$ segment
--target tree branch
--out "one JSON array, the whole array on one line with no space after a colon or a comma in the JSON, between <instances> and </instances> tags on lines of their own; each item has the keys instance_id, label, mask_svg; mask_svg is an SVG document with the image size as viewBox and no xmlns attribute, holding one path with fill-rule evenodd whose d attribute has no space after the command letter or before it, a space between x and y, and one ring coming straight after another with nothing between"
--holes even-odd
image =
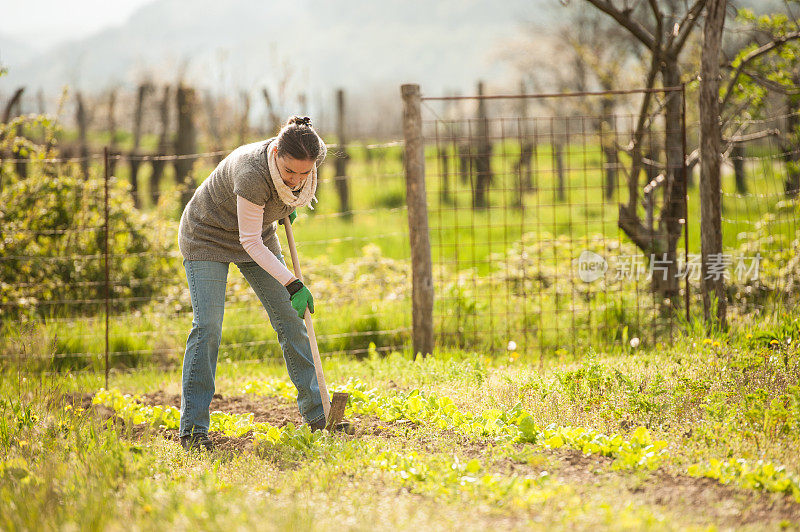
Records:
<instances>
[{"instance_id":1,"label":"tree branch","mask_svg":"<svg viewBox=\"0 0 800 532\"><path fill-rule=\"evenodd\" d=\"M725 95L721 103L721 109L728 103L738 80L744 69L748 64L759 57L778 49L793 40L800 38L800 31L796 31L776 38L772 41L763 45L747 54L741 61L728 84Z\"/></svg>"},{"instance_id":2,"label":"tree branch","mask_svg":"<svg viewBox=\"0 0 800 532\"><path fill-rule=\"evenodd\" d=\"M742 135L738 135L728 138L723 139L728 143L745 142L755 140L772 136L780 136L780 130L776 128L764 130L757 132Z\"/></svg>"},{"instance_id":3,"label":"tree branch","mask_svg":"<svg viewBox=\"0 0 800 532\"><path fill-rule=\"evenodd\" d=\"M656 27L655 34L660 44L662 38L663 32L663 16L658 7L657 0L648 0L656 22Z\"/></svg>"},{"instance_id":4,"label":"tree branch","mask_svg":"<svg viewBox=\"0 0 800 532\"><path fill-rule=\"evenodd\" d=\"M679 32L677 38L671 34L671 36L666 48L669 55L678 55L682 49L693 29L700 17L699 16L706 4L706 0L698 0L686 13L683 18L679 23Z\"/></svg>"},{"instance_id":5,"label":"tree branch","mask_svg":"<svg viewBox=\"0 0 800 532\"><path fill-rule=\"evenodd\" d=\"M653 51L657 40L642 24L632 18L630 14L630 10L621 11L613 4L611 0L586 0L586 1L613 18L633 35L637 39L649 49Z\"/></svg>"},{"instance_id":6,"label":"tree branch","mask_svg":"<svg viewBox=\"0 0 800 532\"><path fill-rule=\"evenodd\" d=\"M765 78L751 71L743 70L742 73L750 77L757 83L770 90L786 95L795 95L800 94L800 89L795 89L793 90L786 87L777 82Z\"/></svg>"},{"instance_id":7,"label":"tree branch","mask_svg":"<svg viewBox=\"0 0 800 532\"><path fill-rule=\"evenodd\" d=\"M625 204L619 204L619 210L618 225L625 233L637 246L641 250L646 253L653 251L654 244L656 240L656 233L643 225L640 220L635 211L635 207L631 210Z\"/></svg>"}]
</instances>

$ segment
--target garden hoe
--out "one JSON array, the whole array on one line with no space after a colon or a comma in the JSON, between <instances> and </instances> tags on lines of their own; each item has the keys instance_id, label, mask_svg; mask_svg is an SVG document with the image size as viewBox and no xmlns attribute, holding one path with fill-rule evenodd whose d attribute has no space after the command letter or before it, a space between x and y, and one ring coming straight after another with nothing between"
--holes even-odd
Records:
<instances>
[{"instance_id":1,"label":"garden hoe","mask_svg":"<svg viewBox=\"0 0 800 532\"><path fill-rule=\"evenodd\" d=\"M318 347L313 327L310 310L306 307L304 318L312 352L314 366L326 421L325 428L330 431L339 426L342 421L349 394L341 392L335 392L331 402L327 388L324 376ZM290 220L288 215L283 221L290 250L295 275L300 281L304 282L300 267Z\"/></svg>"}]
</instances>

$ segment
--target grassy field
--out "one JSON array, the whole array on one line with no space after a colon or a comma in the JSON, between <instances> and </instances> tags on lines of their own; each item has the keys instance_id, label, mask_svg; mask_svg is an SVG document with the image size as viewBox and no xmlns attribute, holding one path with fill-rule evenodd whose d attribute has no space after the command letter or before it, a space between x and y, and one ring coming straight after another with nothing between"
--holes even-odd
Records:
<instances>
[{"instance_id":1,"label":"grassy field","mask_svg":"<svg viewBox=\"0 0 800 532\"><path fill-rule=\"evenodd\" d=\"M285 369L279 365L223 363L219 366L211 436L218 448L212 453L184 453L176 439L180 385L180 371L146 371L112 374L110 391L103 390L102 374L66 374L55 377L6 369L0 379L0 527L6 530L47 529L330 529L487 529L765 530L800 527L800 364L797 317L776 315L753 327L741 326L722 336L690 335L671 344L619 352L590 351L546 359L542 368L529 355L511 351L493 358L449 349L412 362L407 353L327 360L327 376L333 387L352 393L347 415L357 427L355 436L313 434L301 427Z\"/></svg>"}]
</instances>

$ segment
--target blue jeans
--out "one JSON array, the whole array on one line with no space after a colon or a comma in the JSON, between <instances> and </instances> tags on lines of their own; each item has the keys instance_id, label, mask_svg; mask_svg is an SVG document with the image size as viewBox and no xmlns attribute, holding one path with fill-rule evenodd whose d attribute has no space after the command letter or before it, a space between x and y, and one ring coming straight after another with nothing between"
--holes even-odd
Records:
<instances>
[{"instance_id":1,"label":"blue jeans","mask_svg":"<svg viewBox=\"0 0 800 532\"><path fill-rule=\"evenodd\" d=\"M182 371L182 385L180 431L181 436L200 433L208 434L210 422L210 404L215 392L215 378L218 352L220 345L229 263L209 261L192 261L184 259L183 264L186 271L193 311L192 327L187 340ZM255 262L243 262L236 265L255 292L267 312L270 321L277 334L290 377L298 391L297 402L300 412L308 423L323 419L324 415L308 336L304 321L300 319L291 305L288 292L284 286ZM278 258L285 264L283 257Z\"/></svg>"}]
</instances>

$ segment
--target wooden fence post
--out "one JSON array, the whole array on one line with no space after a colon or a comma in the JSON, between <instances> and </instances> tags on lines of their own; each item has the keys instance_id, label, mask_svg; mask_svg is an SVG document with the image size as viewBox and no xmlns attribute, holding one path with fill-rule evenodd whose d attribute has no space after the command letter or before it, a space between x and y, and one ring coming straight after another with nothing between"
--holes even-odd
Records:
<instances>
[{"instance_id":1,"label":"wooden fence post","mask_svg":"<svg viewBox=\"0 0 800 532\"><path fill-rule=\"evenodd\" d=\"M177 108L178 114L177 135L175 149L176 155L190 155L196 153L196 131L194 117L196 109L196 94L194 88L179 85L177 92ZM181 189L181 204L184 208L194 193L195 184L192 180L191 170L196 160L189 158L176 159L174 164L177 182Z\"/></svg>"},{"instance_id":2,"label":"wooden fence post","mask_svg":"<svg viewBox=\"0 0 800 532\"><path fill-rule=\"evenodd\" d=\"M140 207L138 173L141 163L139 150L142 131L142 123L144 110L145 100L152 88L149 83L140 83L137 90L136 103L133 120L133 148L129 157L131 190L135 207Z\"/></svg>"},{"instance_id":3,"label":"wooden fence post","mask_svg":"<svg viewBox=\"0 0 800 532\"><path fill-rule=\"evenodd\" d=\"M492 147L489 137L489 123L484 96L484 85L482 81L478 83L477 136L476 151L474 160L476 173L476 179L473 194L473 208L480 209L487 208L489 203L489 187L492 180L491 163L491 155Z\"/></svg>"},{"instance_id":4,"label":"wooden fence post","mask_svg":"<svg viewBox=\"0 0 800 532\"><path fill-rule=\"evenodd\" d=\"M76 97L77 99L76 120L78 125L79 135L79 153L81 169L84 179L88 179L89 175L89 155L87 134L89 118L87 112L82 93L78 92Z\"/></svg>"},{"instance_id":5,"label":"wooden fence post","mask_svg":"<svg viewBox=\"0 0 800 532\"><path fill-rule=\"evenodd\" d=\"M173 150L170 138L170 112L171 90L169 84L163 87L163 96L159 108L161 125L158 150L157 155L164 156L170 154ZM153 205L157 205L159 200L160 192L160 183L164 170L166 164L166 160L157 158L152 161L152 169L150 179L150 192Z\"/></svg>"},{"instance_id":6,"label":"wooden fence post","mask_svg":"<svg viewBox=\"0 0 800 532\"><path fill-rule=\"evenodd\" d=\"M347 174L347 164L349 157L346 146L345 127L345 106L344 91L338 88L336 95L337 95L337 131L338 143L335 164L336 171L335 182L340 201L340 211L343 215L344 221L352 221L352 216L349 198L349 190Z\"/></svg>"},{"instance_id":7,"label":"wooden fence post","mask_svg":"<svg viewBox=\"0 0 800 532\"><path fill-rule=\"evenodd\" d=\"M424 146L422 134L421 103L420 87L416 84L404 84L401 88L403 100L403 128L405 143L405 168L409 231L409 235L412 263L412 296L413 348L415 356L420 353L424 356L433 352L433 307L434 297L426 195Z\"/></svg>"},{"instance_id":8,"label":"wooden fence post","mask_svg":"<svg viewBox=\"0 0 800 532\"><path fill-rule=\"evenodd\" d=\"M701 223L701 255L702 263L704 315L707 322L714 322L724 331L727 327L726 311L727 305L724 275L708 272L719 267L718 260L722 257L723 249L721 222L721 179L720 172L721 134L719 119L720 114L719 101L719 60L727 6L727 0L712 0L707 3L705 11L706 15L703 34L703 45L701 57L701 80L699 94L701 170L700 181ZM716 297L716 308L713 302Z\"/></svg>"}]
</instances>

